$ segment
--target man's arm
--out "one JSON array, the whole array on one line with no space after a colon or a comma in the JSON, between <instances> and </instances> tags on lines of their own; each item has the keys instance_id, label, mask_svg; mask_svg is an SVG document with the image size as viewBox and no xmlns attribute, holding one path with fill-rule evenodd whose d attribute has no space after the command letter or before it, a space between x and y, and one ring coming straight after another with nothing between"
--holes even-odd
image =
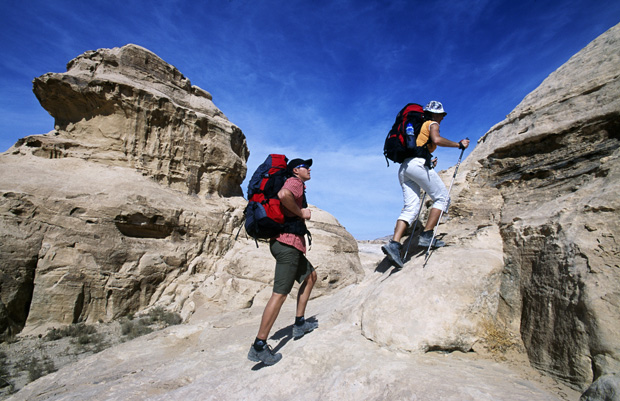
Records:
<instances>
[{"instance_id":1,"label":"man's arm","mask_svg":"<svg viewBox=\"0 0 620 401\"><path fill-rule=\"evenodd\" d=\"M301 209L295 201L293 193L289 189L283 188L278 192L278 197L280 200L282 205L289 211L295 215L305 220L310 220L311 217L311 213L309 209Z\"/></svg>"}]
</instances>

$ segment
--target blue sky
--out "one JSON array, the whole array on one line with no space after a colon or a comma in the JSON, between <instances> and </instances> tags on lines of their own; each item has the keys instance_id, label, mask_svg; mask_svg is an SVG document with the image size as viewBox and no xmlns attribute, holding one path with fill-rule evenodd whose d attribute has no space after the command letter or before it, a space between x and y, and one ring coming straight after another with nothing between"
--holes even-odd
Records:
<instances>
[{"instance_id":1,"label":"blue sky","mask_svg":"<svg viewBox=\"0 0 620 401\"><path fill-rule=\"evenodd\" d=\"M403 201L397 178L397 165L387 166L382 154L383 141L399 109L409 102L442 101L448 114L441 126L441 135L456 141L468 136L474 145L476 140L502 119L546 77L603 32L620 22L620 1L592 0L540 1L525 0L419 1L287 0L153 1L129 0L54 1L4 0L0 1L0 151L6 150L20 137L52 131L54 122L32 94L32 79L48 72L65 72L67 62L88 50L117 47L130 43L142 45L179 69L192 83L210 92L217 107L245 133L251 154L248 163L248 175L271 153L284 153L291 158L313 158L312 180L308 182L308 201L333 214L357 239L372 239L391 234ZM438 170L455 165L460 151L440 147Z\"/></svg>"}]
</instances>

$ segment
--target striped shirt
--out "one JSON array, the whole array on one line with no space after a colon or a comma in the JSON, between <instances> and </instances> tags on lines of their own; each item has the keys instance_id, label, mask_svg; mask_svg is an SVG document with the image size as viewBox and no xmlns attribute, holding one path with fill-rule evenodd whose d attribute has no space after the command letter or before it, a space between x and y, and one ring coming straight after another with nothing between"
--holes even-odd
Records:
<instances>
[{"instance_id":1,"label":"striped shirt","mask_svg":"<svg viewBox=\"0 0 620 401\"><path fill-rule=\"evenodd\" d=\"M298 207L301 209L303 204L303 197L305 186L302 180L296 177L290 177L281 188L290 190ZM274 239L281 243L292 246L305 254L306 252L305 236L289 233L282 233L277 236ZM293 217L295 215L289 211L282 205L282 212L287 217Z\"/></svg>"}]
</instances>

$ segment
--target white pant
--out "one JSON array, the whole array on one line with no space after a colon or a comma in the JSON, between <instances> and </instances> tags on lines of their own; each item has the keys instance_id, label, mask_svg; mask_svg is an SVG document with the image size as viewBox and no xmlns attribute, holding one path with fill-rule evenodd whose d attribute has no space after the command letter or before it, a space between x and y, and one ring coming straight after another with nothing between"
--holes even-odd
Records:
<instances>
[{"instance_id":1,"label":"white pant","mask_svg":"<svg viewBox=\"0 0 620 401\"><path fill-rule=\"evenodd\" d=\"M421 158L407 158L401 165L398 174L400 183L403 191L404 205L398 220L402 220L411 225L418 216L420 208L420 194L422 189L427 193L434 202L432 207L438 209L443 210L447 207L449 200L448 192L443 182L435 171L425 166L425 159Z\"/></svg>"}]
</instances>

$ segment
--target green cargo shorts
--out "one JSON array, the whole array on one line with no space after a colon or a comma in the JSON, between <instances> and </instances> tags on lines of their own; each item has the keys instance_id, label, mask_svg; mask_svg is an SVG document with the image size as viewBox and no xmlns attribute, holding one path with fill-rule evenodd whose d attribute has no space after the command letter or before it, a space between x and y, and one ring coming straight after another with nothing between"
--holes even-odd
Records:
<instances>
[{"instance_id":1,"label":"green cargo shorts","mask_svg":"<svg viewBox=\"0 0 620 401\"><path fill-rule=\"evenodd\" d=\"M295 281L302 283L314 270L314 268L301 251L289 245L283 244L277 241L270 242L270 251L276 260L276 264L273 291L274 293L286 295L290 293Z\"/></svg>"}]
</instances>

